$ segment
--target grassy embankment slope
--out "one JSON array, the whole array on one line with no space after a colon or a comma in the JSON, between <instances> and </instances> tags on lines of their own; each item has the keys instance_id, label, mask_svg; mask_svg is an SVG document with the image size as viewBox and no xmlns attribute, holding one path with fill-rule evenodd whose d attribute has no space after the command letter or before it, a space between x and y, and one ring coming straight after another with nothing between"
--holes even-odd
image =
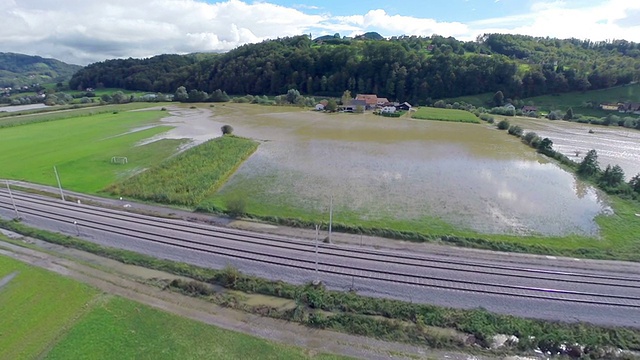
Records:
<instances>
[{"instance_id":1,"label":"grassy embankment slope","mask_svg":"<svg viewBox=\"0 0 640 360\"><path fill-rule=\"evenodd\" d=\"M342 357L328 355L310 356L302 349L270 342L246 335L221 329L154 309L148 306L121 298L102 295L93 288L47 271L27 265L0 255L0 280L12 272L19 274L0 290L0 359L70 359L90 357L94 359L186 359L193 358L246 359L258 357L268 359L338 359Z\"/></svg>"},{"instance_id":2,"label":"grassy embankment slope","mask_svg":"<svg viewBox=\"0 0 640 360\"><path fill-rule=\"evenodd\" d=\"M480 121L476 116L469 112L463 110L451 109L447 109L427 107L421 107L417 111L410 116L414 119L425 120L431 120L446 121L457 122L476 123L480 123Z\"/></svg>"},{"instance_id":3,"label":"grassy embankment slope","mask_svg":"<svg viewBox=\"0 0 640 360\"><path fill-rule=\"evenodd\" d=\"M165 111L140 111L132 112L116 111L112 106L107 112L90 115L107 109L86 109L50 114L32 115L19 118L10 118L0 121L0 127L4 121L27 123L27 125L0 128L0 161L3 165L0 171L0 177L19 180L23 180L50 185L57 185L52 166L57 165L63 187L77 191L95 193L122 177L160 162L175 152L182 140L162 140L142 146L135 146L140 141L168 130L167 126L143 127L157 123L161 117L167 116ZM128 164L121 165L111 164L112 156L128 156Z\"/></svg>"}]
</instances>

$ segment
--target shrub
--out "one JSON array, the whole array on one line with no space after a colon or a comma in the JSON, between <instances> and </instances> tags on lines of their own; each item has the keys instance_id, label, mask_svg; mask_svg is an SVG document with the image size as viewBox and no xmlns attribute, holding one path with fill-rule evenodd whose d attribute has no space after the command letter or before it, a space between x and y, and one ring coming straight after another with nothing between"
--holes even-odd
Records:
<instances>
[{"instance_id":1,"label":"shrub","mask_svg":"<svg viewBox=\"0 0 640 360\"><path fill-rule=\"evenodd\" d=\"M506 130L509 129L510 125L509 121L505 119L503 120L501 120L497 125L498 129L502 130Z\"/></svg>"},{"instance_id":2,"label":"shrub","mask_svg":"<svg viewBox=\"0 0 640 360\"><path fill-rule=\"evenodd\" d=\"M236 218L240 217L246 213L246 201L244 197L237 195L239 196L234 196L230 197L225 200L225 204L228 214L233 217Z\"/></svg>"},{"instance_id":3,"label":"shrub","mask_svg":"<svg viewBox=\"0 0 640 360\"><path fill-rule=\"evenodd\" d=\"M551 120L559 120L563 118L563 115L561 111L559 110L553 110L555 111L551 111L547 116L548 119Z\"/></svg>"},{"instance_id":4,"label":"shrub","mask_svg":"<svg viewBox=\"0 0 640 360\"><path fill-rule=\"evenodd\" d=\"M232 126L228 125L223 125L221 128L222 134L225 135L230 135L232 134L234 130Z\"/></svg>"},{"instance_id":5,"label":"shrub","mask_svg":"<svg viewBox=\"0 0 640 360\"><path fill-rule=\"evenodd\" d=\"M537 142L539 142L541 140L538 135L534 132L527 132L523 137L523 141L533 147L537 147ZM534 146L533 144L535 141L536 145Z\"/></svg>"},{"instance_id":6,"label":"shrub","mask_svg":"<svg viewBox=\"0 0 640 360\"><path fill-rule=\"evenodd\" d=\"M524 130L523 128L518 125L511 125L508 130L508 133L511 135L518 137L522 137Z\"/></svg>"}]
</instances>

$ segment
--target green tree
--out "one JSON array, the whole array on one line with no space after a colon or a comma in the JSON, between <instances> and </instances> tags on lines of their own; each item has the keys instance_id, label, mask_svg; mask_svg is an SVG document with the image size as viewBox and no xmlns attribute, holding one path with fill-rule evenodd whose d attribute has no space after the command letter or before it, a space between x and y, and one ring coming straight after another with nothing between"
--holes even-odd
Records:
<instances>
[{"instance_id":1,"label":"green tree","mask_svg":"<svg viewBox=\"0 0 640 360\"><path fill-rule=\"evenodd\" d=\"M189 96L188 95L186 88L183 86L181 86L175 91L174 98L175 101L184 102L188 101Z\"/></svg>"},{"instance_id":2,"label":"green tree","mask_svg":"<svg viewBox=\"0 0 640 360\"><path fill-rule=\"evenodd\" d=\"M344 105L348 105L352 99L353 99L350 91L349 90L345 90L341 98L341 104Z\"/></svg>"},{"instance_id":3,"label":"green tree","mask_svg":"<svg viewBox=\"0 0 640 360\"><path fill-rule=\"evenodd\" d=\"M227 93L219 89L217 89L211 94L210 99L213 102L227 102L230 100L228 95L227 94Z\"/></svg>"},{"instance_id":4,"label":"green tree","mask_svg":"<svg viewBox=\"0 0 640 360\"><path fill-rule=\"evenodd\" d=\"M574 113L572 107L569 107L565 114L563 118L563 120L572 120L574 117Z\"/></svg>"},{"instance_id":5,"label":"green tree","mask_svg":"<svg viewBox=\"0 0 640 360\"><path fill-rule=\"evenodd\" d=\"M528 132L524 135L523 139L526 143L530 145L533 143L534 139L539 138L539 136L534 132Z\"/></svg>"},{"instance_id":6,"label":"green tree","mask_svg":"<svg viewBox=\"0 0 640 360\"><path fill-rule=\"evenodd\" d=\"M599 180L599 184L607 188L615 188L619 186L624 183L624 172L622 168L618 165L610 166L612 165L607 165L606 169L602 174Z\"/></svg>"},{"instance_id":7,"label":"green tree","mask_svg":"<svg viewBox=\"0 0 640 360\"><path fill-rule=\"evenodd\" d=\"M504 95L502 91L498 91L494 94L493 99L493 101L495 105L495 106L499 107L504 105Z\"/></svg>"},{"instance_id":8,"label":"green tree","mask_svg":"<svg viewBox=\"0 0 640 360\"><path fill-rule=\"evenodd\" d=\"M541 140L540 141L537 146L537 150L538 152L546 155L549 156L553 155L553 142L550 138L545 138Z\"/></svg>"},{"instance_id":9,"label":"green tree","mask_svg":"<svg viewBox=\"0 0 640 360\"><path fill-rule=\"evenodd\" d=\"M301 96L300 92L298 90L294 89L289 89L286 95L286 99L287 103L292 104L296 104Z\"/></svg>"},{"instance_id":10,"label":"green tree","mask_svg":"<svg viewBox=\"0 0 640 360\"><path fill-rule=\"evenodd\" d=\"M234 130L232 126L230 125L223 125L221 128L222 134L225 135L230 135L232 134Z\"/></svg>"},{"instance_id":11,"label":"green tree","mask_svg":"<svg viewBox=\"0 0 640 360\"><path fill-rule=\"evenodd\" d=\"M632 190L637 193L640 194L640 173L638 173L638 174L631 178L631 179L628 183Z\"/></svg>"},{"instance_id":12,"label":"green tree","mask_svg":"<svg viewBox=\"0 0 640 360\"><path fill-rule=\"evenodd\" d=\"M128 102L128 96L127 96L121 91L116 91L112 96L112 100L111 102L115 104L120 104Z\"/></svg>"},{"instance_id":13,"label":"green tree","mask_svg":"<svg viewBox=\"0 0 640 360\"><path fill-rule=\"evenodd\" d=\"M506 130L509 129L510 125L509 121L505 119L502 119L497 125L498 129L502 130Z\"/></svg>"},{"instance_id":14,"label":"green tree","mask_svg":"<svg viewBox=\"0 0 640 360\"><path fill-rule=\"evenodd\" d=\"M112 96L109 94L103 94L101 97L101 101L105 102L106 103L111 103L112 101Z\"/></svg>"},{"instance_id":15,"label":"green tree","mask_svg":"<svg viewBox=\"0 0 640 360\"><path fill-rule=\"evenodd\" d=\"M508 133L511 135L518 137L522 137L523 133L524 133L524 129L518 125L511 125L508 130Z\"/></svg>"},{"instance_id":16,"label":"green tree","mask_svg":"<svg viewBox=\"0 0 640 360\"><path fill-rule=\"evenodd\" d=\"M579 165L577 172L580 175L587 177L592 177L596 175L600 172L598 161L598 156L596 150L593 149L588 152L583 160Z\"/></svg>"},{"instance_id":17,"label":"green tree","mask_svg":"<svg viewBox=\"0 0 640 360\"><path fill-rule=\"evenodd\" d=\"M332 99L329 99L325 109L326 110L330 112L335 112L337 109L338 108L336 100Z\"/></svg>"}]
</instances>

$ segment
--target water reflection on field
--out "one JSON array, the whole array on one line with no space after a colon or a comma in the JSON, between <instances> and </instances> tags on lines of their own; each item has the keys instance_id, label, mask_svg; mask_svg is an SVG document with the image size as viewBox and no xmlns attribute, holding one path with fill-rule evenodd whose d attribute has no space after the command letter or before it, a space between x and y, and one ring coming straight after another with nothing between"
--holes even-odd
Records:
<instances>
[{"instance_id":1,"label":"water reflection on field","mask_svg":"<svg viewBox=\"0 0 640 360\"><path fill-rule=\"evenodd\" d=\"M338 114L332 115L303 111L274 113L279 109L230 105L229 109L215 120L232 124L238 135L264 140L259 149L238 171L223 188L222 192L240 192L250 195L252 200L274 205L274 210L289 207L313 213L326 211L329 194L333 194L337 212L355 212L363 219L393 218L418 221L427 217L439 218L457 227L488 233L503 233L561 235L574 233L589 235L597 234L598 229L593 219L604 207L594 189L579 182L571 175L523 145L516 139L485 125L383 118L371 115ZM256 108L271 113L259 114Z\"/></svg>"},{"instance_id":2,"label":"water reflection on field","mask_svg":"<svg viewBox=\"0 0 640 360\"><path fill-rule=\"evenodd\" d=\"M552 121L545 119L537 119L515 118L512 122L519 124L527 131L534 131L543 137L548 137L554 141L554 148L575 161L580 161L591 148L596 150L598 154L598 159L603 169L608 165L620 165L625 172L627 180L636 174L640 173L640 131L616 126L609 127L583 124L563 121ZM579 152L578 158L575 153ZM590 129L594 133L589 133Z\"/></svg>"}]
</instances>

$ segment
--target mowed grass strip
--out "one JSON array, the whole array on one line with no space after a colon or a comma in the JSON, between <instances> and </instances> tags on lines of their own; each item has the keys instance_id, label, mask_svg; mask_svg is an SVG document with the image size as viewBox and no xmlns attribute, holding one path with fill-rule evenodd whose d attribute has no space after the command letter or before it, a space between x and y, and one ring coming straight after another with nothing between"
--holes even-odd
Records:
<instances>
[{"instance_id":1,"label":"mowed grass strip","mask_svg":"<svg viewBox=\"0 0 640 360\"><path fill-rule=\"evenodd\" d=\"M246 159L257 149L259 143L248 139L228 135L208 141L183 153L169 159L157 166L117 184L110 186L107 190L113 194L161 203L179 205L194 206L201 202L206 196L217 190L240 165Z\"/></svg>"},{"instance_id":2,"label":"mowed grass strip","mask_svg":"<svg viewBox=\"0 0 640 360\"><path fill-rule=\"evenodd\" d=\"M414 119L425 120L429 120L448 121L453 122L476 123L480 123L480 120L476 116L469 112L463 110L451 109L447 109L427 107L420 107L411 117Z\"/></svg>"},{"instance_id":3,"label":"mowed grass strip","mask_svg":"<svg viewBox=\"0 0 640 360\"><path fill-rule=\"evenodd\" d=\"M115 297L108 302L101 304L83 318L47 355L46 359L77 359L81 358L102 359L255 359L346 359L341 357L329 355L312 356L305 353L302 349L266 341L255 337L222 329L167 313L126 299Z\"/></svg>"},{"instance_id":4,"label":"mowed grass strip","mask_svg":"<svg viewBox=\"0 0 640 360\"><path fill-rule=\"evenodd\" d=\"M66 330L66 326L73 325L74 319L85 311L84 307L97 295L97 291L85 285L67 278L62 277L42 269L33 267L4 256L0 256L0 279L12 273L17 273L16 277L0 289L0 359L31 359L36 358L44 351Z\"/></svg>"},{"instance_id":5,"label":"mowed grass strip","mask_svg":"<svg viewBox=\"0 0 640 360\"><path fill-rule=\"evenodd\" d=\"M53 166L57 166L63 188L90 193L96 193L121 177L156 164L175 153L182 141L178 140L163 140L143 146L135 146L138 142L168 130L166 126L157 126L157 120L167 115L162 111L136 111L98 114L0 129L0 178L15 179L56 186L56 181ZM128 158L128 164L122 165L111 164L112 156L124 156Z\"/></svg>"}]
</instances>

